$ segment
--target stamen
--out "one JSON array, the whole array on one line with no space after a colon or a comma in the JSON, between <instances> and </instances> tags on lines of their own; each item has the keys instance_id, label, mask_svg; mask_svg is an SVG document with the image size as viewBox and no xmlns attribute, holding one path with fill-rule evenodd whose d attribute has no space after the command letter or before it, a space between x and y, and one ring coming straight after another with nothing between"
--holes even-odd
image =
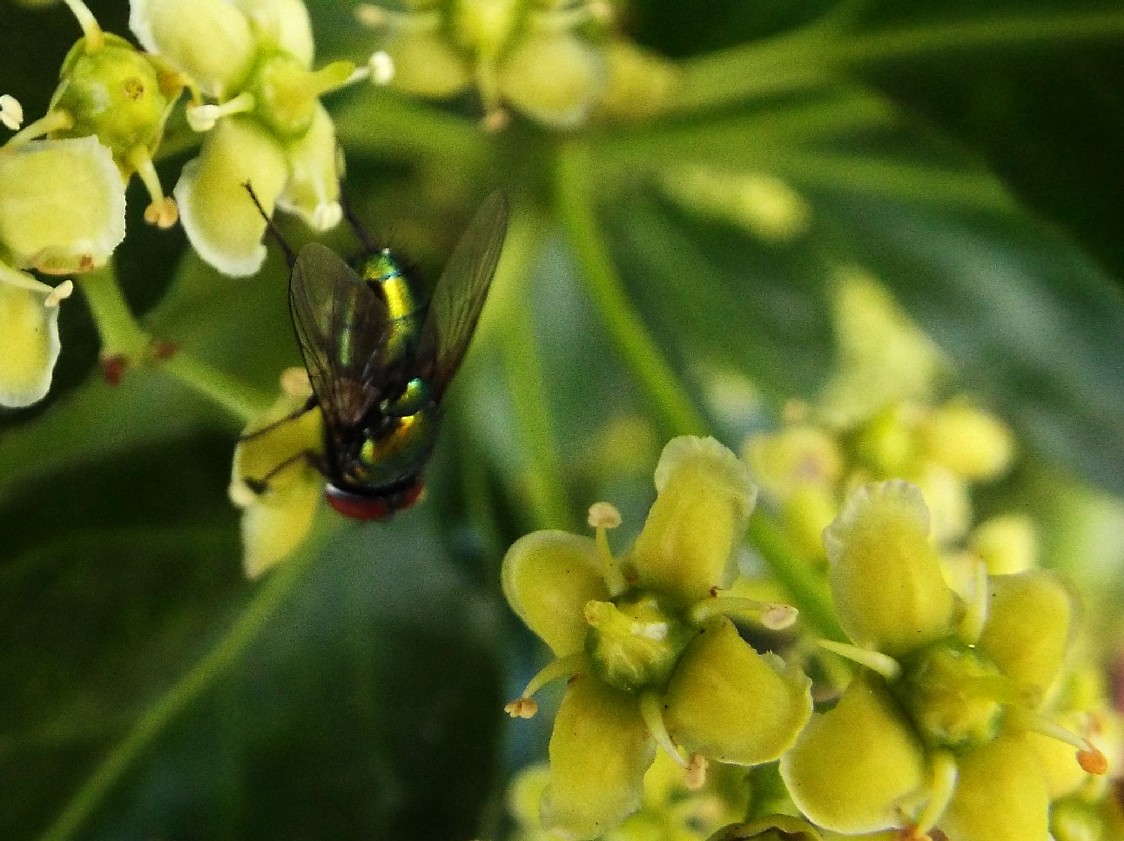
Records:
<instances>
[{"instance_id":1,"label":"stamen","mask_svg":"<svg viewBox=\"0 0 1124 841\"><path fill-rule=\"evenodd\" d=\"M619 527L622 521L621 515L618 509L609 502L601 501L590 506L587 516L587 521L590 526L599 529L613 529Z\"/></svg>"},{"instance_id":2,"label":"stamen","mask_svg":"<svg viewBox=\"0 0 1124 841\"><path fill-rule=\"evenodd\" d=\"M86 40L85 48L87 53L92 53L100 50L104 42L104 33L93 14L82 0L64 0L68 7L76 17Z\"/></svg>"},{"instance_id":3,"label":"stamen","mask_svg":"<svg viewBox=\"0 0 1124 841\"><path fill-rule=\"evenodd\" d=\"M905 837L921 839L928 837L928 833L935 825L946 809L954 793L958 776L958 770L953 755L946 751L937 751L932 758L933 782L928 801L913 826L907 828L911 833Z\"/></svg>"},{"instance_id":4,"label":"stamen","mask_svg":"<svg viewBox=\"0 0 1124 841\"><path fill-rule=\"evenodd\" d=\"M0 261L0 282L48 296L53 292L52 287L23 272L10 267Z\"/></svg>"},{"instance_id":5,"label":"stamen","mask_svg":"<svg viewBox=\"0 0 1124 841\"><path fill-rule=\"evenodd\" d=\"M531 718L537 713L537 704L531 697L547 684L559 679L567 679L585 670L587 665L584 654L578 653L554 660L541 669L528 683L519 697L505 705L504 710L512 717Z\"/></svg>"},{"instance_id":6,"label":"stamen","mask_svg":"<svg viewBox=\"0 0 1124 841\"><path fill-rule=\"evenodd\" d=\"M232 99L222 104L212 104L190 105L185 108L185 115L190 126L195 132L203 132L211 130L221 117L250 112L254 109L256 104L254 96L247 90Z\"/></svg>"},{"instance_id":7,"label":"stamen","mask_svg":"<svg viewBox=\"0 0 1124 841\"><path fill-rule=\"evenodd\" d=\"M385 86L391 83L395 75L395 66L392 58L389 53L380 49L372 54L367 65L371 79L376 84Z\"/></svg>"},{"instance_id":8,"label":"stamen","mask_svg":"<svg viewBox=\"0 0 1124 841\"><path fill-rule=\"evenodd\" d=\"M645 692L640 696L639 707L642 718L648 730L658 745L672 760L685 769L691 771L691 762L680 751L671 738L666 728L662 713L662 702L660 696L654 692Z\"/></svg>"},{"instance_id":9,"label":"stamen","mask_svg":"<svg viewBox=\"0 0 1124 841\"><path fill-rule=\"evenodd\" d=\"M7 145L13 147L44 136L55 131L64 131L73 127L74 123L73 116L67 111L63 109L56 109L49 112L43 117L29 124L10 138Z\"/></svg>"},{"instance_id":10,"label":"stamen","mask_svg":"<svg viewBox=\"0 0 1124 841\"><path fill-rule=\"evenodd\" d=\"M287 396L295 398L306 398L312 395L311 383L306 368L294 366L283 370L279 378L280 388Z\"/></svg>"},{"instance_id":11,"label":"stamen","mask_svg":"<svg viewBox=\"0 0 1124 841\"><path fill-rule=\"evenodd\" d=\"M0 121L4 126L13 131L17 131L22 124L24 115L21 103L13 96L9 94L2 94L0 97Z\"/></svg>"},{"instance_id":12,"label":"stamen","mask_svg":"<svg viewBox=\"0 0 1124 841\"><path fill-rule=\"evenodd\" d=\"M709 762L705 757L700 754L693 754L690 758L688 764L685 779L686 788L691 791L696 791L702 788L705 784Z\"/></svg>"},{"instance_id":13,"label":"stamen","mask_svg":"<svg viewBox=\"0 0 1124 841\"><path fill-rule=\"evenodd\" d=\"M587 517L588 524L596 529L595 540L601 562L603 579L611 596L616 596L625 591L627 583L619 564L612 553L608 542L607 530L618 527L621 522L621 516L618 509L610 503L602 501L590 506Z\"/></svg>"},{"instance_id":14,"label":"stamen","mask_svg":"<svg viewBox=\"0 0 1124 841\"><path fill-rule=\"evenodd\" d=\"M967 645L975 645L979 640L988 617L989 597L987 566L982 560L978 560L975 567L972 585L972 591L966 605L966 611L959 624L957 636Z\"/></svg>"},{"instance_id":15,"label":"stamen","mask_svg":"<svg viewBox=\"0 0 1124 841\"><path fill-rule=\"evenodd\" d=\"M57 308L62 300L69 298L73 292L74 285L72 280L66 279L53 288L44 301L44 307L48 309Z\"/></svg>"},{"instance_id":16,"label":"stamen","mask_svg":"<svg viewBox=\"0 0 1124 841\"><path fill-rule=\"evenodd\" d=\"M1081 737L1043 715L1014 707L1008 714L1008 725L1024 731L1038 733L1070 745L1077 749L1076 759L1080 767L1087 773L1098 776L1106 774L1108 770L1108 761L1106 756L1087 739Z\"/></svg>"},{"instance_id":17,"label":"stamen","mask_svg":"<svg viewBox=\"0 0 1124 841\"><path fill-rule=\"evenodd\" d=\"M505 129L510 122L511 117L509 111L497 105L488 109L484 117L481 121L481 126L486 132L493 133L497 133Z\"/></svg>"},{"instance_id":18,"label":"stamen","mask_svg":"<svg viewBox=\"0 0 1124 841\"><path fill-rule=\"evenodd\" d=\"M853 645L827 640L818 640L818 646L854 662L871 669L889 681L893 681L900 676L901 668L897 661L885 654Z\"/></svg>"},{"instance_id":19,"label":"stamen","mask_svg":"<svg viewBox=\"0 0 1124 841\"><path fill-rule=\"evenodd\" d=\"M178 207L171 197L165 196L150 154L144 147L139 146L130 151L128 159L150 195L151 201L144 213L145 222L165 230L171 227L178 221Z\"/></svg>"},{"instance_id":20,"label":"stamen","mask_svg":"<svg viewBox=\"0 0 1124 841\"><path fill-rule=\"evenodd\" d=\"M732 618L749 616L755 618L768 630L782 630L791 626L797 620L798 612L795 607L781 603L762 602L747 598L717 595L696 603L689 611L689 617L694 624L701 624L713 616L724 615Z\"/></svg>"},{"instance_id":21,"label":"stamen","mask_svg":"<svg viewBox=\"0 0 1124 841\"><path fill-rule=\"evenodd\" d=\"M354 12L357 21L368 28L379 30L395 30L399 32L435 32L441 27L441 12L437 10L406 12L390 10L372 3L363 3L356 6Z\"/></svg>"}]
</instances>

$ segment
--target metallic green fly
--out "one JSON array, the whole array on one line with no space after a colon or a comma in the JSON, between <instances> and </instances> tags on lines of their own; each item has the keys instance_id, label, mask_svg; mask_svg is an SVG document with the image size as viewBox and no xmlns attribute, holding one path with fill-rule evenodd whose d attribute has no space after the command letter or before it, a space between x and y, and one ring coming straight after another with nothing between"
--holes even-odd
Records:
<instances>
[{"instance_id":1,"label":"metallic green fly","mask_svg":"<svg viewBox=\"0 0 1124 841\"><path fill-rule=\"evenodd\" d=\"M476 326L496 268L506 233L509 210L506 196L497 191L486 198L461 237L432 293L412 269L387 247L376 247L364 231L351 219L365 250L353 267L332 250L316 242L304 246L296 256L282 243L290 263L289 304L294 331L314 393L304 411L319 407L324 419L323 452L302 454L326 479L326 496L333 509L352 519L384 519L415 503L422 489L422 472L436 442L443 397L464 356Z\"/></svg>"}]
</instances>

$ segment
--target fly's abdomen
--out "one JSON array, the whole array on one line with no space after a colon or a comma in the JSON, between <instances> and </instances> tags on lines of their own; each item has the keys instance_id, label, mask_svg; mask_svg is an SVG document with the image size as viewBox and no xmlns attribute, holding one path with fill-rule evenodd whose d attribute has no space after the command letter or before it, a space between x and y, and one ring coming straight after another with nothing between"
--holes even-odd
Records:
<instances>
[{"instance_id":1,"label":"fly's abdomen","mask_svg":"<svg viewBox=\"0 0 1124 841\"><path fill-rule=\"evenodd\" d=\"M414 378L396 399L384 401L379 408L380 425L357 440L358 446L349 459L345 478L352 487L373 490L396 485L414 476L421 470L433 447L437 435L439 407L432 398L428 384L422 378Z\"/></svg>"}]
</instances>

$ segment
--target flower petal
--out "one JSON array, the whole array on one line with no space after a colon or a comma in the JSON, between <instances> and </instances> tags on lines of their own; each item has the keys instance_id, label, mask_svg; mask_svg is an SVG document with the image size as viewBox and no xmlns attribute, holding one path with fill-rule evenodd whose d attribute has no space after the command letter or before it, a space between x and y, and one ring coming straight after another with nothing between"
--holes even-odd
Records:
<instances>
[{"instance_id":1,"label":"flower petal","mask_svg":"<svg viewBox=\"0 0 1124 841\"><path fill-rule=\"evenodd\" d=\"M593 540L559 531L538 531L522 537L509 548L502 563L501 578L504 595L511 607L529 628L544 640L556 656L562 657L582 650L588 629L583 612L585 604L592 600L608 600L609 592L602 577L599 555Z\"/></svg>"},{"instance_id":2,"label":"flower petal","mask_svg":"<svg viewBox=\"0 0 1124 841\"><path fill-rule=\"evenodd\" d=\"M255 32L260 40L266 41L295 57L307 67L311 67L314 54L314 41L310 19L304 0L234 0L234 4L241 9L252 22Z\"/></svg>"},{"instance_id":3,"label":"flower petal","mask_svg":"<svg viewBox=\"0 0 1124 841\"><path fill-rule=\"evenodd\" d=\"M404 32L386 48L393 62L392 87L417 96L433 98L445 98L460 93L472 84L472 68L463 55L438 34L420 30L411 32Z\"/></svg>"},{"instance_id":4,"label":"flower petal","mask_svg":"<svg viewBox=\"0 0 1124 841\"><path fill-rule=\"evenodd\" d=\"M285 210L298 213L309 225L319 230L325 230L335 226L343 216L339 202L341 166L333 121L322 105L318 104L308 131L301 139L288 145L288 154L291 170L290 177L277 201L278 206Z\"/></svg>"},{"instance_id":5,"label":"flower petal","mask_svg":"<svg viewBox=\"0 0 1124 841\"><path fill-rule=\"evenodd\" d=\"M824 532L824 542L830 564L830 585L838 616L845 631L855 643L894 656L909 652L950 634L954 607L953 593L943 579L938 555L930 542L928 510L919 489L910 483L895 480L862 486L850 495L841 513Z\"/></svg>"},{"instance_id":6,"label":"flower petal","mask_svg":"<svg viewBox=\"0 0 1124 841\"><path fill-rule=\"evenodd\" d=\"M0 263L0 406L20 407L29 405L43 398L49 390L54 366L60 350L58 330L58 306L44 306L51 288L43 284L42 292L28 287L39 282ZM9 274L23 281L18 285L9 281Z\"/></svg>"},{"instance_id":7,"label":"flower petal","mask_svg":"<svg viewBox=\"0 0 1124 841\"><path fill-rule=\"evenodd\" d=\"M734 550L742 541L756 498L756 488L750 479L748 469L733 453L714 439L683 436L671 440L664 449L655 472L657 497L633 549L632 559L642 584L655 588L688 604L706 597L715 586L722 587L728 584L733 571Z\"/></svg>"},{"instance_id":8,"label":"flower petal","mask_svg":"<svg viewBox=\"0 0 1124 841\"><path fill-rule=\"evenodd\" d=\"M1017 574L989 577L990 597L988 619L978 644L980 648L1006 676L1013 679L1022 687L1033 687L1042 695L1060 671L1067 648L1074 605L1070 594L1057 578L1043 570L1033 570Z\"/></svg>"},{"instance_id":9,"label":"flower petal","mask_svg":"<svg viewBox=\"0 0 1124 841\"><path fill-rule=\"evenodd\" d=\"M921 794L927 779L923 746L881 682L871 675L861 674L853 680L834 709L813 717L794 745L780 760L780 771L795 804L812 822L842 833L866 833L901 825L900 810Z\"/></svg>"},{"instance_id":10,"label":"flower petal","mask_svg":"<svg viewBox=\"0 0 1124 841\"><path fill-rule=\"evenodd\" d=\"M733 624L725 619L706 628L685 651L670 681L665 697L665 719L672 738L689 751L723 763L752 765L776 759L791 745L812 714L811 680L795 665L787 666L776 656L759 654L741 638Z\"/></svg>"},{"instance_id":11,"label":"flower petal","mask_svg":"<svg viewBox=\"0 0 1124 841\"><path fill-rule=\"evenodd\" d=\"M285 394L247 427L234 452L231 483L229 491L232 501L244 509L241 526L244 550L243 569L248 579L256 578L292 552L308 535L322 492L323 480L301 454L320 450L322 439L322 414L316 409L285 421L306 402L306 397ZM266 490L257 492L249 487L252 481L266 481Z\"/></svg>"},{"instance_id":12,"label":"flower petal","mask_svg":"<svg viewBox=\"0 0 1124 841\"><path fill-rule=\"evenodd\" d=\"M562 128L574 127L580 124L607 86L608 78L606 57L602 51L568 32L554 32L541 34L530 34L521 39L506 56L500 68L500 87L503 96L517 108L542 123Z\"/></svg>"},{"instance_id":13,"label":"flower petal","mask_svg":"<svg viewBox=\"0 0 1124 841\"><path fill-rule=\"evenodd\" d=\"M1004 736L962 757L958 762L958 780L955 792L948 808L938 824L951 841L1045 841L1048 837L1048 797L1044 780L1035 760L1035 754L1020 736Z\"/></svg>"},{"instance_id":14,"label":"flower petal","mask_svg":"<svg viewBox=\"0 0 1124 841\"><path fill-rule=\"evenodd\" d=\"M606 686L590 676L582 675L573 679L568 687L554 724L549 750L551 781L543 797L541 811L543 825L566 839L594 839L613 828L641 806L644 773L655 757L655 744L642 719L635 698Z\"/></svg>"},{"instance_id":15,"label":"flower petal","mask_svg":"<svg viewBox=\"0 0 1124 841\"><path fill-rule=\"evenodd\" d=\"M266 211L270 212L288 176L288 166L281 146L251 118L231 117L220 121L207 137L199 157L185 165L174 193L180 208L182 224L192 245L206 261L224 273L234 276L245 276L255 273L264 261L266 250L261 241L267 226L243 185L249 181Z\"/></svg>"},{"instance_id":16,"label":"flower petal","mask_svg":"<svg viewBox=\"0 0 1124 841\"><path fill-rule=\"evenodd\" d=\"M64 274L88 270L104 264L125 234L125 199L123 183L110 151L91 136L86 137L32 142L0 150L0 247L17 268L33 267L45 273Z\"/></svg>"},{"instance_id":17,"label":"flower petal","mask_svg":"<svg viewBox=\"0 0 1124 841\"><path fill-rule=\"evenodd\" d=\"M256 47L249 20L239 8L226 0L131 0L129 26L145 49L156 54L187 76L208 95L223 99L244 82L252 68Z\"/></svg>"}]
</instances>

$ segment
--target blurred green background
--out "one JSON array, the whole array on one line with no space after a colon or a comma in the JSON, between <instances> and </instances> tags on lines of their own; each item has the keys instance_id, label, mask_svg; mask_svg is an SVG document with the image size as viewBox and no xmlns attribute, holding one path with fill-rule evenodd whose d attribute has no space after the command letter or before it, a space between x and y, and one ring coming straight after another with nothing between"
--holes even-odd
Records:
<instances>
[{"instance_id":1,"label":"blurred green background","mask_svg":"<svg viewBox=\"0 0 1124 841\"><path fill-rule=\"evenodd\" d=\"M860 264L886 283L950 358L962 385L1018 430L1026 456L1003 491L1048 520L1079 496L1124 492L1124 167L1124 14L1119 3L970 0L853 3L716 0L708 3L634 2L621 11L625 35L682 66L688 84L678 111L647 124L598 125L562 135L518 119L499 135L484 135L471 99L440 107L360 85L329 100L348 162L345 190L359 217L434 274L481 195L500 184L515 200L513 269L498 279L480 333L454 389L424 503L385 524L342 524L322 510L315 538L287 565L252 584L242 578L238 512L225 495L239 421L156 369L131 370L115 388L99 376L96 331L79 293L61 309L62 354L50 398L30 409L0 414L0 839L457 839L501 837L504 775L542 752L548 721L504 725L502 709L541 656L498 598L497 568L505 546L533 527L580 527L589 502L612 498L635 530L653 493L650 474L663 441L696 421L736 449L749 431L770 423L788 396L814 397L832 365L829 283L835 267ZM127 239L115 258L128 301L152 333L269 394L298 355L287 318L285 265L276 252L257 278L219 277L188 250L181 231L156 232L141 221L142 193L131 184ZM666 179L690 165L782 177L812 208L806 233L772 240L672 194ZM17 95L30 118L43 114L78 26L65 7L29 8L4 0L0 91ZM363 62L375 43L344 2L310 1L321 62L340 56ZM1089 562L1066 553L1063 534L1048 557L1107 603L1121 593L1119 543ZM638 371L614 316L632 315L666 364L662 395ZM127 35L126 3L89 2L104 29ZM621 285L622 299L597 278L597 245ZM716 397L721 375L751 388L736 402ZM799 38L828 19L841 24L819 43ZM161 161L170 188L188 153ZM296 221L281 220L293 243L311 237ZM343 230L326 239L344 251L353 247Z\"/></svg>"}]
</instances>

